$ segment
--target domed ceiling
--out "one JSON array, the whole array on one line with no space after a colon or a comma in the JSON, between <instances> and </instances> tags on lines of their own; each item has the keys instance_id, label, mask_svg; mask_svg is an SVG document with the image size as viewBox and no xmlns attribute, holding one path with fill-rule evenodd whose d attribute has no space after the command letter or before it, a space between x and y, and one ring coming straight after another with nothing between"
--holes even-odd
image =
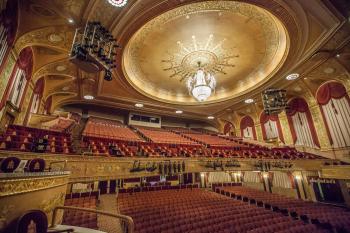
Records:
<instances>
[{"instance_id":1,"label":"domed ceiling","mask_svg":"<svg viewBox=\"0 0 350 233\"><path fill-rule=\"evenodd\" d=\"M237 97L257 87L269 79L279 69L287 55L289 42L288 36L281 22L269 12L255 5L232 1L211 1L190 4L179 7L166 12L149 21L134 34L125 47L122 59L124 75L132 86L140 92L147 96L160 101L171 103L192 105L199 103L189 94L186 84L187 79L197 71L199 62L204 69L214 74L217 83L215 93L204 103L213 103Z\"/></svg>"}]
</instances>

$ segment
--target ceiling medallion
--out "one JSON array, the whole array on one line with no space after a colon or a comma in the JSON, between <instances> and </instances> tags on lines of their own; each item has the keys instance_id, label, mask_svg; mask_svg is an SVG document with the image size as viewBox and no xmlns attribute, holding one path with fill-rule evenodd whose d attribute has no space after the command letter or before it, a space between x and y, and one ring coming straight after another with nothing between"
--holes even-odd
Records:
<instances>
[{"instance_id":1,"label":"ceiling medallion","mask_svg":"<svg viewBox=\"0 0 350 233\"><path fill-rule=\"evenodd\" d=\"M180 41L177 41L178 49L172 56L170 52L168 52L170 58L162 60L167 66L163 71L171 71L170 78L179 78L181 82L187 79L186 84L190 94L198 101L202 102L206 100L210 97L211 93L215 91L216 83L214 76L216 73L226 74L225 69L235 67L231 60L240 56L235 54L234 54L232 49L223 48L223 45L227 38L225 38L217 42L214 41L214 35L211 33L205 41L197 41L196 36L192 35L191 41L184 43Z\"/></svg>"},{"instance_id":2,"label":"ceiling medallion","mask_svg":"<svg viewBox=\"0 0 350 233\"><path fill-rule=\"evenodd\" d=\"M53 33L54 34L50 34L48 38L49 41L53 43L57 43L63 41L63 39L60 35Z\"/></svg>"},{"instance_id":3,"label":"ceiling medallion","mask_svg":"<svg viewBox=\"0 0 350 233\"><path fill-rule=\"evenodd\" d=\"M116 7L122 7L126 5L127 4L127 0L108 0L108 2L112 5Z\"/></svg>"}]
</instances>

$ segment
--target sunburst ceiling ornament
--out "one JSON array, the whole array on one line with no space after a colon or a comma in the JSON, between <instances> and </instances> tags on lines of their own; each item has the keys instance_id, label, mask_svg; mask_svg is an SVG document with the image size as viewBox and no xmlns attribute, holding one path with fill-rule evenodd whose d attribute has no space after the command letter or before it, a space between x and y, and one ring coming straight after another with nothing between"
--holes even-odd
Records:
<instances>
[{"instance_id":1,"label":"sunburst ceiling ornament","mask_svg":"<svg viewBox=\"0 0 350 233\"><path fill-rule=\"evenodd\" d=\"M170 77L178 78L181 82L187 79L186 84L190 94L198 101L202 102L207 100L215 90L216 85L216 81L214 77L216 73L226 74L225 69L235 67L231 60L240 56L233 53L233 50L228 48L224 49L223 45L226 40L226 38L216 41L213 34L210 34L205 41L198 41L195 35L186 43L177 40L178 50L172 53L168 50L169 59L162 60L163 63L168 64L164 71L171 72Z\"/></svg>"},{"instance_id":2,"label":"sunburst ceiling ornament","mask_svg":"<svg viewBox=\"0 0 350 233\"><path fill-rule=\"evenodd\" d=\"M197 41L196 35L192 35L192 39L186 42L177 41L178 50L173 52L168 51L169 58L161 61L169 66L163 70L166 71L171 71L170 78L176 77L180 78L181 82L193 76L198 70L198 64L200 63L202 68L208 72L212 74L220 73L222 74L226 74L225 69L235 67L231 60L240 56L238 54L234 54L233 49L225 48L224 50L223 45L226 40L226 38L216 41L213 34L210 34L205 41Z\"/></svg>"},{"instance_id":3,"label":"sunburst ceiling ornament","mask_svg":"<svg viewBox=\"0 0 350 233\"><path fill-rule=\"evenodd\" d=\"M108 2L112 5L116 7L122 7L126 5L127 4L127 0L108 0Z\"/></svg>"}]
</instances>

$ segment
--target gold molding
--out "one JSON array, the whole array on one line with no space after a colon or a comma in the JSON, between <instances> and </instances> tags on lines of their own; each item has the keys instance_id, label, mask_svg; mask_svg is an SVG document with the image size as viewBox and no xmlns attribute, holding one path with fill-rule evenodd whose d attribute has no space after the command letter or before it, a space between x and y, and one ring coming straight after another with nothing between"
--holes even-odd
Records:
<instances>
[{"instance_id":1,"label":"gold molding","mask_svg":"<svg viewBox=\"0 0 350 233\"><path fill-rule=\"evenodd\" d=\"M0 179L0 197L15 195L30 192L47 189L55 187L62 186L68 184L68 181L69 175L61 175L59 176L53 176L37 177L33 177L14 179L15 178L7 179Z\"/></svg>"}]
</instances>

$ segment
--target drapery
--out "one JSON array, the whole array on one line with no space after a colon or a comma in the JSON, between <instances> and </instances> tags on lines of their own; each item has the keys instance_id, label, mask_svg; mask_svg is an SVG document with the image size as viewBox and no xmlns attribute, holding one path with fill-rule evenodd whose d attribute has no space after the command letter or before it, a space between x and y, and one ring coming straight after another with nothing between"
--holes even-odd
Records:
<instances>
[{"instance_id":1,"label":"drapery","mask_svg":"<svg viewBox=\"0 0 350 233\"><path fill-rule=\"evenodd\" d=\"M274 174L273 182L272 183L273 187L291 188L292 188L292 184L290 178L287 173L278 171L275 171Z\"/></svg>"},{"instance_id":2,"label":"drapery","mask_svg":"<svg viewBox=\"0 0 350 233\"><path fill-rule=\"evenodd\" d=\"M33 64L33 56L32 49L29 47L26 48L21 51L21 52L17 61L17 64L18 68L24 70L26 79L29 80L31 79Z\"/></svg>"},{"instance_id":3,"label":"drapery","mask_svg":"<svg viewBox=\"0 0 350 233\"><path fill-rule=\"evenodd\" d=\"M255 140L257 139L256 134L255 128L254 127L254 123L253 119L249 116L246 116L242 118L240 123L241 135L243 137L247 137L251 138Z\"/></svg>"},{"instance_id":4,"label":"drapery","mask_svg":"<svg viewBox=\"0 0 350 233\"><path fill-rule=\"evenodd\" d=\"M230 122L226 122L224 126L224 133L225 135L229 133L233 128L234 131L234 127L232 123Z\"/></svg>"},{"instance_id":5,"label":"drapery","mask_svg":"<svg viewBox=\"0 0 350 233\"><path fill-rule=\"evenodd\" d=\"M313 123L311 114L308 106L305 100L301 98L295 98L290 101L288 105L289 105L289 109L287 112L287 117L291 132L294 144L299 145L314 147L320 147L319 143L314 125Z\"/></svg>"},{"instance_id":6,"label":"drapery","mask_svg":"<svg viewBox=\"0 0 350 233\"><path fill-rule=\"evenodd\" d=\"M350 146L350 100L345 88L341 83L331 81L324 84L318 89L316 96L318 103L319 103L322 115L326 123L327 134L332 146L335 148L347 147Z\"/></svg>"},{"instance_id":7,"label":"drapery","mask_svg":"<svg viewBox=\"0 0 350 233\"><path fill-rule=\"evenodd\" d=\"M0 104L0 110L4 107L7 100L13 100L15 95L16 99L17 99L21 100L24 93L25 93L27 86L28 81L30 80L32 76L33 60L33 55L32 50L29 46L21 51L12 72L6 89ZM21 80L24 75L25 80ZM20 105L15 104L18 106ZM21 102L20 100L19 103Z\"/></svg>"},{"instance_id":8,"label":"drapery","mask_svg":"<svg viewBox=\"0 0 350 233\"><path fill-rule=\"evenodd\" d=\"M39 95L40 96L44 95L43 94L45 83L44 78L40 78L36 83L35 87L33 91L34 93Z\"/></svg>"},{"instance_id":9,"label":"drapery","mask_svg":"<svg viewBox=\"0 0 350 233\"><path fill-rule=\"evenodd\" d=\"M5 28L7 33L6 39L10 47L13 43L15 38L17 29L18 21L18 6L17 1L13 0L8 0L6 5L6 9L0 14L0 21Z\"/></svg>"},{"instance_id":10,"label":"drapery","mask_svg":"<svg viewBox=\"0 0 350 233\"><path fill-rule=\"evenodd\" d=\"M262 129L263 139L265 140L278 137L284 144L284 139L282 131L282 128L279 120L278 115L266 115L263 111L262 114L260 116L260 121Z\"/></svg>"},{"instance_id":11,"label":"drapery","mask_svg":"<svg viewBox=\"0 0 350 233\"><path fill-rule=\"evenodd\" d=\"M52 100L52 96L48 97L48 98L45 103L45 108L44 106L45 112L46 114L50 114L51 113L50 110L51 112Z\"/></svg>"}]
</instances>

